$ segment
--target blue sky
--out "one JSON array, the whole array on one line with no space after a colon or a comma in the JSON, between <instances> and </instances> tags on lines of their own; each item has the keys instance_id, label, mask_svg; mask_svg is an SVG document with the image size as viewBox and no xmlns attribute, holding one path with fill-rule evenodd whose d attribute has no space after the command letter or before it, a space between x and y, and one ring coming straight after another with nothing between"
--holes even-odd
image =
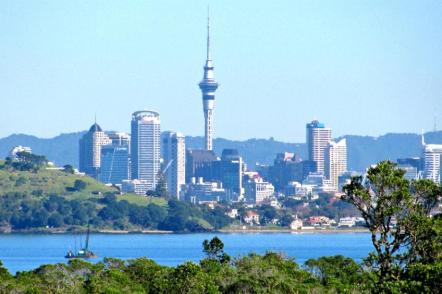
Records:
<instances>
[{"instance_id":1,"label":"blue sky","mask_svg":"<svg viewBox=\"0 0 442 294\"><path fill-rule=\"evenodd\" d=\"M334 137L346 134L377 135L393 132L419 132L421 128L432 131L435 115L442 129L442 1L384 1L326 1L318 0L292 1L221 1L211 1L213 55L216 76L220 86L217 92L215 111L215 136L234 139L271 138L293 142L303 142L305 137L305 123L315 118L332 127ZM45 137L88 128L96 116L103 129L129 131L131 112L141 109L152 109L160 112L163 130L181 131L187 135L203 135L203 118L201 96L197 85L202 77L205 54L206 12L208 1L47 1L5 0L0 5L0 137L15 133L25 133Z\"/></svg>"}]
</instances>

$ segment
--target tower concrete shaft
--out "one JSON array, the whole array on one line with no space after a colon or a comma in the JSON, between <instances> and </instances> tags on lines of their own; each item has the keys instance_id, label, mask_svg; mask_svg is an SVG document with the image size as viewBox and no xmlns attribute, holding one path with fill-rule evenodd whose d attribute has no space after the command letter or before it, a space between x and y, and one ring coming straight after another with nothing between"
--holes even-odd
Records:
<instances>
[{"instance_id":1,"label":"tower concrete shaft","mask_svg":"<svg viewBox=\"0 0 442 294\"><path fill-rule=\"evenodd\" d=\"M205 150L213 150L213 114L215 99L215 92L218 88L218 84L214 76L214 68L210 52L210 19L208 16L207 33L207 43L206 62L204 68L204 73L202 81L198 84L202 92L203 105L205 124Z\"/></svg>"}]
</instances>

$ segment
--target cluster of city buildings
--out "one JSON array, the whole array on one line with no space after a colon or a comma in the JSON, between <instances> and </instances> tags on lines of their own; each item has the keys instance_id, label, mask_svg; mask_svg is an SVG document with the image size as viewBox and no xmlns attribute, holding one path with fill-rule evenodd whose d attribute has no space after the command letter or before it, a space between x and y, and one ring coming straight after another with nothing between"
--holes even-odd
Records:
<instances>
[{"instance_id":1,"label":"cluster of city buildings","mask_svg":"<svg viewBox=\"0 0 442 294\"><path fill-rule=\"evenodd\" d=\"M405 176L408 180L424 179L429 179L436 183L442 183L442 144L429 144L425 143L424 135L422 132L422 156L420 157L399 158L397 161L398 167L406 171Z\"/></svg>"},{"instance_id":2,"label":"cluster of city buildings","mask_svg":"<svg viewBox=\"0 0 442 294\"><path fill-rule=\"evenodd\" d=\"M210 27L208 22L207 33L207 52L203 78L199 85L202 95L205 137L203 149L186 149L185 136L177 132L161 132L160 113L148 110L136 111L131 116L131 134L120 132L106 132L95 122L79 141L79 170L106 184L117 186L124 192L132 192L142 195L154 190L162 178L171 197L195 203L209 203L223 201L233 202L238 201L256 204L270 203L282 195L299 199L314 199L320 193L338 194L354 174L347 171L347 146L346 139L332 140L332 130L316 119L306 125L306 139L309 157L304 160L295 154L286 152L277 155L272 166L257 165L254 171L249 171L240 154L234 149L225 149L219 157L213 150L213 114L215 103L215 92L219 87L214 75L214 68L210 51ZM425 177L440 183L442 145L424 144L423 158L398 159L399 166L406 170L408 178Z\"/></svg>"}]
</instances>

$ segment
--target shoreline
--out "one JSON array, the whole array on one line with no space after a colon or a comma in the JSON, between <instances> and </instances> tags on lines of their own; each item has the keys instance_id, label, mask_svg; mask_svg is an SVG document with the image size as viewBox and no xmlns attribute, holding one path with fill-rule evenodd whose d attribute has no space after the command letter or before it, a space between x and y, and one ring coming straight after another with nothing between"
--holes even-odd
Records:
<instances>
[{"instance_id":1,"label":"shoreline","mask_svg":"<svg viewBox=\"0 0 442 294\"><path fill-rule=\"evenodd\" d=\"M256 227L252 228L234 228L222 229L214 231L200 232L180 232L157 230L120 230L104 229L91 231L92 234L117 234L121 235L128 234L126 235L137 234L157 234L161 235L168 234L200 234L204 233L213 234L246 234L269 233L311 234L326 234L349 233L367 233L370 231L366 228L362 228L358 227L357 228L333 229L328 228L326 229L316 229L292 230L288 228L265 228ZM6 231L0 232L0 235L41 234L55 235L74 234L86 233L84 230L76 230L72 231L66 230L52 230L48 229L46 230L18 231Z\"/></svg>"}]
</instances>

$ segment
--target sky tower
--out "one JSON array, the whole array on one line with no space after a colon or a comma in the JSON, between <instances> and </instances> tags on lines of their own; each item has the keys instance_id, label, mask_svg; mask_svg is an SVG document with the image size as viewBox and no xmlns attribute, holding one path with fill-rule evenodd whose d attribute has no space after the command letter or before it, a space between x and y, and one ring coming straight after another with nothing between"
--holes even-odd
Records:
<instances>
[{"instance_id":1,"label":"sky tower","mask_svg":"<svg viewBox=\"0 0 442 294\"><path fill-rule=\"evenodd\" d=\"M214 76L214 69L210 53L210 18L208 14L207 23L207 49L206 62L204 68L204 75L202 81L198 84L202 92L203 106L205 122L205 150L213 150L212 140L213 142L213 114L215 98L215 92L218 88L218 84Z\"/></svg>"}]
</instances>

